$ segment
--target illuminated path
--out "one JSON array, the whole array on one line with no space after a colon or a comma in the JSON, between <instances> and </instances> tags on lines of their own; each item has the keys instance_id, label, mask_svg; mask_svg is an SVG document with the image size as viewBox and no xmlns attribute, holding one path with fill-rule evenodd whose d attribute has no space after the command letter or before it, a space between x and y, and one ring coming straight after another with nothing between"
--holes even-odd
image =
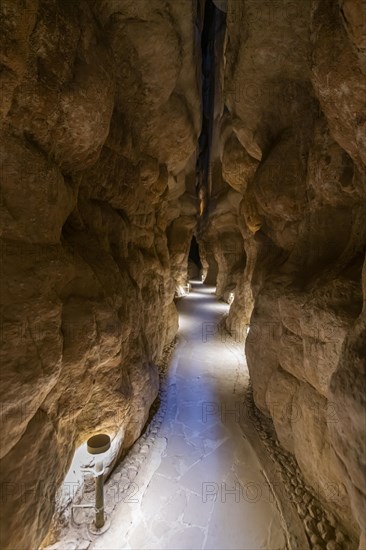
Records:
<instances>
[{"instance_id":1,"label":"illuminated path","mask_svg":"<svg viewBox=\"0 0 366 550\"><path fill-rule=\"evenodd\" d=\"M149 457L135 481L139 491L134 496L137 502L121 503L115 510L109 530L90 546L95 549L157 549L161 550L186 549L280 549L285 547L285 539L277 509L254 452L242 433L238 423L247 379L247 373L242 344L225 343L225 336L214 330L228 306L215 300L212 288L195 282L191 295L179 301L180 325L180 342L174 353L169 376L168 408L162 425Z\"/></svg>"}]
</instances>

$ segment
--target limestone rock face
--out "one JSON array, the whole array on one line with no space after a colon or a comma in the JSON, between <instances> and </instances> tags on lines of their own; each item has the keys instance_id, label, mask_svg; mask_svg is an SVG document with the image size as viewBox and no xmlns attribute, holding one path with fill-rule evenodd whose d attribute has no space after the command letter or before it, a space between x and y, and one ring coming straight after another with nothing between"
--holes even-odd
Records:
<instances>
[{"instance_id":1,"label":"limestone rock face","mask_svg":"<svg viewBox=\"0 0 366 550\"><path fill-rule=\"evenodd\" d=\"M213 151L212 191L209 220L201 237L209 272L216 272L217 292L220 297L227 286L235 290L235 298L226 321L227 328L236 334L246 335L246 352L256 405L272 419L282 445L294 454L307 481L355 539L365 537L366 497L365 470L365 287L362 282L366 237L366 186L364 136L366 84L364 23L366 19L365 2L342 0L306 0L294 3L285 1L259 4L257 0L228 0L224 54L225 65L221 75L222 96L218 100L214 142L220 142ZM229 247L237 253L238 263L228 259Z\"/></svg>"},{"instance_id":2,"label":"limestone rock face","mask_svg":"<svg viewBox=\"0 0 366 550\"><path fill-rule=\"evenodd\" d=\"M365 516L365 495L366 491L364 474L365 470L365 450L366 446L365 423L365 394L362 382L366 375L365 359L366 355L366 316L365 308L366 286L366 262L364 262L363 273L363 308L362 312L348 333L342 349L338 367L330 380L330 393L332 401L338 405L340 413L338 417L338 421L330 426L330 432L331 440L336 451L339 466L344 477L346 487L352 496L351 504L353 513L361 527L364 538L366 533Z\"/></svg>"},{"instance_id":3,"label":"limestone rock face","mask_svg":"<svg viewBox=\"0 0 366 550\"><path fill-rule=\"evenodd\" d=\"M65 2L54 0L1 3L1 189L2 341L1 398L3 431L0 468L3 493L1 508L1 548L37 548L46 534L54 508L55 494L68 469L76 448L95 432L104 431L121 439L120 455L139 437L158 389L158 376L154 364L177 331L177 315L173 300L175 286L185 278L189 245L196 221L197 204L192 185L186 184L194 169L196 144L201 126L199 54L199 45L193 24L196 6L183 0Z\"/></svg>"},{"instance_id":4,"label":"limestone rock face","mask_svg":"<svg viewBox=\"0 0 366 550\"><path fill-rule=\"evenodd\" d=\"M357 164L366 165L365 124L364 83L366 50L364 26L365 18L365 5L361 1L351 2L315 1L312 21L313 45L313 54L312 81L322 109L327 117L329 126L335 139Z\"/></svg>"},{"instance_id":5,"label":"limestone rock face","mask_svg":"<svg viewBox=\"0 0 366 550\"><path fill-rule=\"evenodd\" d=\"M215 284L218 297L232 302L225 326L246 344L246 352L256 405L273 420L279 441L295 456L307 482L354 540L366 541L365 425L366 285L365 279L366 203L365 97L366 79L365 4L363 0L314 0L263 2L256 0L214 0L221 18L215 43L211 159L203 219L199 218L196 188L197 142L202 128L201 25L205 2L181 0L99 0L71 2L60 0L2 0L0 8L1 224L1 415L3 434L0 452L1 510L1 548L36 549L46 535L53 514L57 489L65 477L76 449L95 433L104 430L121 442L116 455L121 457L141 433L158 390L156 362L177 331L178 321L174 301L175 288L186 283L189 245L199 219L203 271L209 284Z\"/></svg>"}]
</instances>

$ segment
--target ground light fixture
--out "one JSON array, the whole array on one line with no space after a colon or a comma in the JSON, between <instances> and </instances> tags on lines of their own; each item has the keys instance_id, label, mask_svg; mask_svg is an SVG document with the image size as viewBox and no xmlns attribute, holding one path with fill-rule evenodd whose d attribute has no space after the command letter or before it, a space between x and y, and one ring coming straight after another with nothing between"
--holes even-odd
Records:
<instances>
[{"instance_id":1,"label":"ground light fixture","mask_svg":"<svg viewBox=\"0 0 366 550\"><path fill-rule=\"evenodd\" d=\"M95 518L90 530L96 533L102 532L103 527L108 527L105 525L104 502L104 468L103 459L106 452L110 449L111 443L109 435L105 434L97 434L87 439L87 451L92 455L99 456L95 460L95 464L94 469L88 469L91 474L95 476L95 505L89 504L73 505L73 508L95 508Z\"/></svg>"}]
</instances>

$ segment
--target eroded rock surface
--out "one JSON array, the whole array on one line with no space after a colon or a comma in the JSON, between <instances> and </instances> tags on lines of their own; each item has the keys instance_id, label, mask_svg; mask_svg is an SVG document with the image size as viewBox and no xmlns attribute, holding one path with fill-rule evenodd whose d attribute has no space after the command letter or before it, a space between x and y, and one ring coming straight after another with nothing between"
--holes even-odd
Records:
<instances>
[{"instance_id":1,"label":"eroded rock surface","mask_svg":"<svg viewBox=\"0 0 366 550\"><path fill-rule=\"evenodd\" d=\"M159 388L155 363L177 330L177 314L173 300L175 288L186 283L189 242L197 224L196 172L197 143L202 127L202 91L200 37L205 3L185 0L100 0L72 2L57 0L1 1L1 199L2 333L1 416L3 431L0 466L2 491L2 548L36 548L46 534L52 516L56 491L66 474L76 448L95 432L105 430L121 439L118 459L140 434ZM216 30L209 176L202 190L199 240L206 283L217 284L217 296L230 302L235 295L225 326L242 341L247 335L246 350L256 406L273 421L281 445L295 457L306 482L352 538L360 538L362 548L366 540L365 431L365 292L366 192L365 157L365 6L363 0L303 0L299 1L214 0L227 19Z\"/></svg>"},{"instance_id":2,"label":"eroded rock surface","mask_svg":"<svg viewBox=\"0 0 366 550\"><path fill-rule=\"evenodd\" d=\"M209 218L201 238L201 245L206 257L208 273L217 271L217 294L223 298L225 288L236 294L225 324L234 335L245 336L251 326L245 344L256 406L273 420L277 435L283 447L294 455L308 484L314 488L323 503L351 535L364 537L366 510L365 455L365 410L364 391L365 377L365 318L361 277L365 254L366 232L364 132L366 87L365 62L365 3L356 1L318 0L268 2L228 0L224 49L224 67L220 75L222 95L218 98L214 143L219 143L212 151L212 189ZM229 252L237 259L228 261Z\"/></svg>"},{"instance_id":3,"label":"eroded rock surface","mask_svg":"<svg viewBox=\"0 0 366 550\"><path fill-rule=\"evenodd\" d=\"M1 548L36 548L46 534L53 510L55 493L70 464L75 449L97 430L122 437L121 455L140 434L158 390L158 375L154 364L160 357L163 347L173 339L177 328L177 314L173 301L175 287L185 276L190 238L196 222L197 203L194 191L186 189L186 179L194 169L195 150L201 124L200 76L195 59L199 57L198 33L192 23L196 15L194 2L177 1L166 3L159 0L71 2L52 0L17 2L4 0L1 4L1 95L2 227L1 237L3 279L1 400L3 434L1 452L2 517Z\"/></svg>"}]
</instances>

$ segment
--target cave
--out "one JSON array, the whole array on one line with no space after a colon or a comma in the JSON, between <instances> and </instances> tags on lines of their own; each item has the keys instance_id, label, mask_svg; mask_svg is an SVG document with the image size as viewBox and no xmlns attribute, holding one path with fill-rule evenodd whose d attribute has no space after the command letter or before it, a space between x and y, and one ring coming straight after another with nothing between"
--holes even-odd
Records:
<instances>
[{"instance_id":1,"label":"cave","mask_svg":"<svg viewBox=\"0 0 366 550\"><path fill-rule=\"evenodd\" d=\"M187 273L188 280L201 279L202 282L203 271L203 267L200 254L199 245L195 235L192 235L189 251L188 258Z\"/></svg>"},{"instance_id":2,"label":"cave","mask_svg":"<svg viewBox=\"0 0 366 550\"><path fill-rule=\"evenodd\" d=\"M1 99L1 366L0 545L3 550L216 549L366 550L366 123L366 8L364 0L0 0Z\"/></svg>"}]
</instances>

